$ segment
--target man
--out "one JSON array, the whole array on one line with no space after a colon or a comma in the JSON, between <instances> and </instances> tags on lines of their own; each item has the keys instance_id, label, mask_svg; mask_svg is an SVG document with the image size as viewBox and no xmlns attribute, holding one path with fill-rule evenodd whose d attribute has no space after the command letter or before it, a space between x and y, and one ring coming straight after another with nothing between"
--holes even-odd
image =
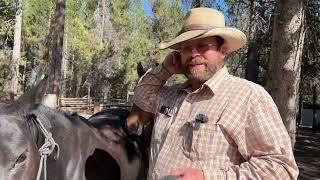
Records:
<instances>
[{"instance_id":1,"label":"man","mask_svg":"<svg viewBox=\"0 0 320 180\"><path fill-rule=\"evenodd\" d=\"M227 54L243 47L246 41L246 36L239 30L225 26L224 17L222 13L216 10L208 8L195 8L188 13L182 30L176 38L169 42L160 44L161 49L170 48L175 50L166 57L162 64L150 70L142 77L135 90L134 103L144 111L155 114L155 119L151 142L151 149L148 179L167 179L171 177L184 180L221 179L297 179L298 169L294 159L289 137L283 124L277 108L269 94L260 86L251 82L230 75L224 65L224 59ZM167 79L174 74L183 74L188 78L187 82L169 87L165 85Z\"/></svg>"}]
</instances>

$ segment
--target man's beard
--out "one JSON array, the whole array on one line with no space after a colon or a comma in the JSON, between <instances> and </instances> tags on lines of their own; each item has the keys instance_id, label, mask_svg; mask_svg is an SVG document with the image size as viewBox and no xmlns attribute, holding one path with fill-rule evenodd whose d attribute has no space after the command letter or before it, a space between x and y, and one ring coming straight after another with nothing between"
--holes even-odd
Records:
<instances>
[{"instance_id":1,"label":"man's beard","mask_svg":"<svg viewBox=\"0 0 320 180\"><path fill-rule=\"evenodd\" d=\"M188 62L186 65L186 72L185 76L187 77L189 81L196 83L203 83L210 79L223 65L224 64L211 63L206 60L205 60L202 58L198 58L196 57ZM200 70L196 68L192 68L193 65L203 65L204 67L204 69L203 70L202 66Z\"/></svg>"}]
</instances>

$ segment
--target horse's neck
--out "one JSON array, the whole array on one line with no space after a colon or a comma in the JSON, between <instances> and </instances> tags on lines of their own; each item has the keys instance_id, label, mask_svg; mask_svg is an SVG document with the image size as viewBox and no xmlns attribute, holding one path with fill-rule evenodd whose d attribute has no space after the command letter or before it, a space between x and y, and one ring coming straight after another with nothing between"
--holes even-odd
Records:
<instances>
[{"instance_id":1,"label":"horse's neck","mask_svg":"<svg viewBox=\"0 0 320 180\"><path fill-rule=\"evenodd\" d=\"M49 108L45 107L41 105L36 109L31 112L31 113L35 115L38 120L42 123L47 130L50 130L52 128L52 124L51 121L57 119L55 118L49 118L53 116L54 116L54 112L50 112L53 111Z\"/></svg>"},{"instance_id":2,"label":"horse's neck","mask_svg":"<svg viewBox=\"0 0 320 180\"><path fill-rule=\"evenodd\" d=\"M10 104L8 103L6 103L0 102L0 114L2 114L9 113L7 112Z\"/></svg>"}]
</instances>

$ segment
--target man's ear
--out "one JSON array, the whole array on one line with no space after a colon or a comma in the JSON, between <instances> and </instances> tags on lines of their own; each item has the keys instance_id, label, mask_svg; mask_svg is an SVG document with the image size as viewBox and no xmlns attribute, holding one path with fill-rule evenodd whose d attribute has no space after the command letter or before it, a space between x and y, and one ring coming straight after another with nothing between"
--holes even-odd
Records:
<instances>
[{"instance_id":1,"label":"man's ear","mask_svg":"<svg viewBox=\"0 0 320 180\"><path fill-rule=\"evenodd\" d=\"M220 51L225 57L228 53L228 48L226 44L225 43L220 47Z\"/></svg>"},{"instance_id":2,"label":"man's ear","mask_svg":"<svg viewBox=\"0 0 320 180\"><path fill-rule=\"evenodd\" d=\"M220 47L220 51L219 49L221 59L224 59L228 53L228 47L224 44Z\"/></svg>"}]
</instances>

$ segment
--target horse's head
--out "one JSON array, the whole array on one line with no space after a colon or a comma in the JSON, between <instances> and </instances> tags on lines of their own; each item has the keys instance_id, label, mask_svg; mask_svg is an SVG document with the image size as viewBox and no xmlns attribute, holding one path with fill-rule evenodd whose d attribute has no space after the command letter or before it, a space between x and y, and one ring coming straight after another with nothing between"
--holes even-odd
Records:
<instances>
[{"instance_id":1,"label":"horse's head","mask_svg":"<svg viewBox=\"0 0 320 180\"><path fill-rule=\"evenodd\" d=\"M29 179L31 180L36 178L39 157L38 154L38 150L35 145L35 143L29 135L27 124L23 118L17 116L11 115L0 115L0 152L0 179L12 180L21 179Z\"/></svg>"},{"instance_id":2,"label":"horse's head","mask_svg":"<svg viewBox=\"0 0 320 180\"><path fill-rule=\"evenodd\" d=\"M150 146L151 136L153 128L154 120L154 114L145 111L138 107L137 105L133 104L129 116L127 117L126 124L125 123L127 132L131 135L138 135L141 141L141 145L143 154L142 158L144 163L145 169L144 175L146 176L146 174L148 170L149 162ZM146 73L140 61L137 65L137 72L140 78L141 77ZM158 65L157 63L156 66Z\"/></svg>"},{"instance_id":3,"label":"horse's head","mask_svg":"<svg viewBox=\"0 0 320 180\"><path fill-rule=\"evenodd\" d=\"M126 119L129 115L129 111L120 107L103 110L95 114L88 119L99 131L102 135L108 139L108 141L112 141L114 145L108 145L107 149L110 153L117 161L121 170L125 170L121 172L121 179L141 179L140 175L144 174L145 167L141 163L141 153L142 147L141 140L136 136L132 136L128 134L125 128ZM92 156L93 159L97 158L101 159L98 153ZM98 174L100 173L93 169L92 174ZM110 166L110 164L105 164L102 166L106 167ZM112 179L117 179L115 178L109 178Z\"/></svg>"},{"instance_id":4,"label":"horse's head","mask_svg":"<svg viewBox=\"0 0 320 180\"><path fill-rule=\"evenodd\" d=\"M149 126L153 126L153 120L154 114L144 111L134 104L133 105L131 109L130 114L127 119L127 129L130 135L131 134L138 135L138 136L142 135L144 128L145 127Z\"/></svg>"},{"instance_id":5,"label":"horse's head","mask_svg":"<svg viewBox=\"0 0 320 180\"><path fill-rule=\"evenodd\" d=\"M24 179L31 180L36 178L37 171L39 158L38 151L35 147L35 142L30 135L27 117L29 112L36 108L41 101L43 95L45 91L47 85L47 81L43 80L38 86L34 88L30 91L22 96L18 100L8 103L4 103L0 104L0 174L0 179L13 180Z\"/></svg>"},{"instance_id":6,"label":"horse's head","mask_svg":"<svg viewBox=\"0 0 320 180\"><path fill-rule=\"evenodd\" d=\"M151 130L153 126L153 122L154 114L144 111L134 104L133 105L132 107L126 123L127 129L130 134L141 135L143 131L144 127L148 126L148 124L151 128ZM141 77L146 73L140 61L137 65L137 74Z\"/></svg>"}]
</instances>

